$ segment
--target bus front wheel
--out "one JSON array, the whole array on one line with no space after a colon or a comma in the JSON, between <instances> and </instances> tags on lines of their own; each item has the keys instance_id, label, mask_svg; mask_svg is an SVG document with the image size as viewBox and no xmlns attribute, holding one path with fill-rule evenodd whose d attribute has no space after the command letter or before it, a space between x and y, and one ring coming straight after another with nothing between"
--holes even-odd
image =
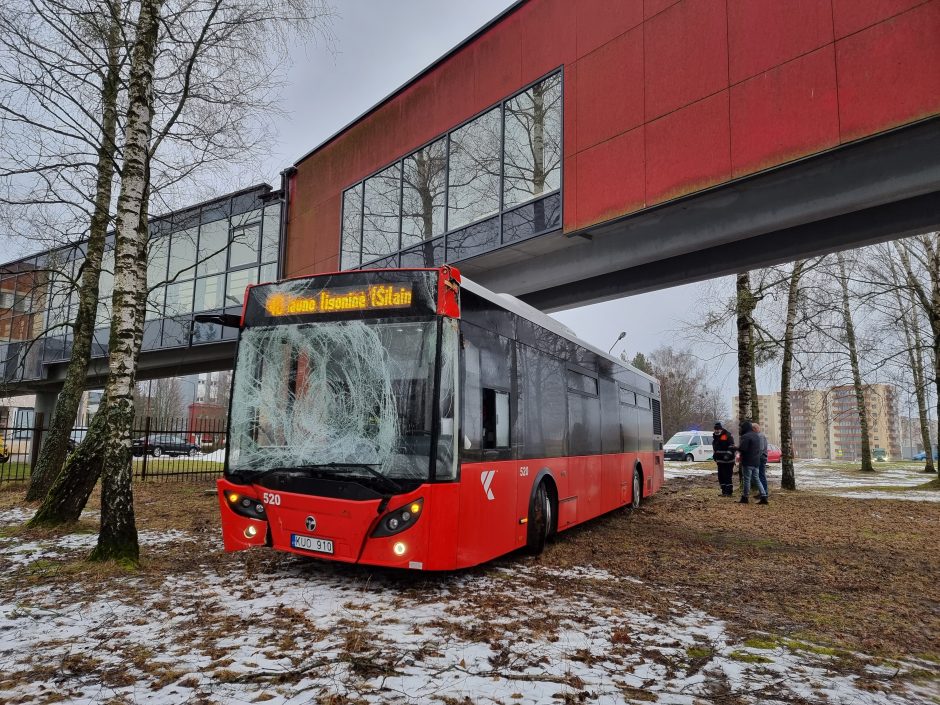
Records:
<instances>
[{"instance_id":1,"label":"bus front wheel","mask_svg":"<svg viewBox=\"0 0 940 705\"><path fill-rule=\"evenodd\" d=\"M552 527L552 505L548 490L545 482L541 482L537 488L530 505L528 523L527 549L530 554L539 555L543 551Z\"/></svg>"}]
</instances>

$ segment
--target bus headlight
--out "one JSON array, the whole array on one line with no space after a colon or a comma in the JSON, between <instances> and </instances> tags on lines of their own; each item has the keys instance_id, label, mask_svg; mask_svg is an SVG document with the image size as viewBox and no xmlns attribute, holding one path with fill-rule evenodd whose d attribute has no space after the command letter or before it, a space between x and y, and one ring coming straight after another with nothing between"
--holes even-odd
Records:
<instances>
[{"instance_id":1,"label":"bus headlight","mask_svg":"<svg viewBox=\"0 0 940 705\"><path fill-rule=\"evenodd\" d=\"M422 512L423 508L423 498L420 498L407 505L391 511L382 517L372 534L373 537L382 537L394 535L408 529L416 523Z\"/></svg>"},{"instance_id":2,"label":"bus headlight","mask_svg":"<svg viewBox=\"0 0 940 705\"><path fill-rule=\"evenodd\" d=\"M267 520L265 509L263 505L258 499L247 496L234 491L226 491L224 494L228 505L236 514L253 519L263 520Z\"/></svg>"}]
</instances>

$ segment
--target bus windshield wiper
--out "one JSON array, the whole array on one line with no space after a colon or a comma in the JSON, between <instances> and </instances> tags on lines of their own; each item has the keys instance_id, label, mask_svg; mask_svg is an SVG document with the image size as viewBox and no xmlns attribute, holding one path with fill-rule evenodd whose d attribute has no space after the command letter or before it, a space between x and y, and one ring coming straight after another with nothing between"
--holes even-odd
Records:
<instances>
[{"instance_id":1,"label":"bus windshield wiper","mask_svg":"<svg viewBox=\"0 0 940 705\"><path fill-rule=\"evenodd\" d=\"M370 465L359 463L338 463L332 462L310 467L346 468L359 468L363 469L392 489L396 493L403 493L403 488L396 481L380 472Z\"/></svg>"},{"instance_id":2,"label":"bus windshield wiper","mask_svg":"<svg viewBox=\"0 0 940 705\"><path fill-rule=\"evenodd\" d=\"M238 473L238 477L253 483L268 475L278 472L292 472L328 469L361 468L384 484L386 488L390 488L395 493L403 493L403 488L397 482L378 471L370 465L359 463L340 463L333 462L329 463L294 466L280 466L258 471L243 471Z\"/></svg>"},{"instance_id":3,"label":"bus windshield wiper","mask_svg":"<svg viewBox=\"0 0 940 705\"><path fill-rule=\"evenodd\" d=\"M231 475L241 481L254 483L264 477L277 472L293 472L319 469L320 466L312 465L305 465L303 466L281 466L269 468L262 470L241 470L231 473Z\"/></svg>"}]
</instances>

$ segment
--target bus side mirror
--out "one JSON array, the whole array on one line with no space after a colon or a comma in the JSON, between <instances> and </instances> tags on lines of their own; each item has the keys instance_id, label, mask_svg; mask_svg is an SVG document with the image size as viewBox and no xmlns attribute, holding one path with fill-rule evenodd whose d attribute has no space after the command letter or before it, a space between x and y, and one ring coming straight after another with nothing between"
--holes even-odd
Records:
<instances>
[{"instance_id":1,"label":"bus side mirror","mask_svg":"<svg viewBox=\"0 0 940 705\"><path fill-rule=\"evenodd\" d=\"M212 323L220 325L224 327L232 327L239 328L241 325L241 316L234 314L197 314L194 318L194 322L199 323Z\"/></svg>"}]
</instances>

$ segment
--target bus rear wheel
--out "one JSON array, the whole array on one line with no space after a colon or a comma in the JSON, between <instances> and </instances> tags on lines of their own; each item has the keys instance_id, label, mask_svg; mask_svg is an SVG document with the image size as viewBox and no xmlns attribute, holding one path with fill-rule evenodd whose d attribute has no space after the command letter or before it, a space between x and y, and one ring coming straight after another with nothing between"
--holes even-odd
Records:
<instances>
[{"instance_id":1,"label":"bus rear wheel","mask_svg":"<svg viewBox=\"0 0 940 705\"><path fill-rule=\"evenodd\" d=\"M541 482L537 488L530 505L528 521L527 551L532 555L538 555L542 553L548 538L551 532L553 523L551 499L545 482Z\"/></svg>"},{"instance_id":2,"label":"bus rear wheel","mask_svg":"<svg viewBox=\"0 0 940 705\"><path fill-rule=\"evenodd\" d=\"M638 468L634 467L632 481L632 494L630 508L633 510L639 509L642 499L642 486L640 474Z\"/></svg>"}]
</instances>

